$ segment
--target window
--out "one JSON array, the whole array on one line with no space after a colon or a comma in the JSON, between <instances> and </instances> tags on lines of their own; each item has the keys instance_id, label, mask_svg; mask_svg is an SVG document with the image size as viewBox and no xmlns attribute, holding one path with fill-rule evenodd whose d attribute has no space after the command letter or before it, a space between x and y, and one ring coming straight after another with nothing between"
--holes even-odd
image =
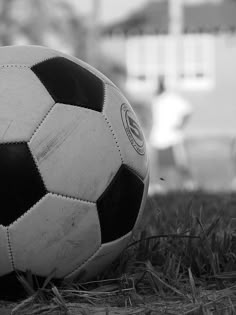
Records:
<instances>
[{"instance_id":1,"label":"window","mask_svg":"<svg viewBox=\"0 0 236 315\"><path fill-rule=\"evenodd\" d=\"M157 84L157 78L164 75L167 83L174 85L179 88L188 89L204 89L212 87L214 83L214 35L206 34L184 34L175 47L176 42L170 35L138 35L127 38L126 52L127 74L128 72L127 85L129 89L138 91L141 89L148 92L153 92Z\"/></svg>"},{"instance_id":2,"label":"window","mask_svg":"<svg viewBox=\"0 0 236 315\"><path fill-rule=\"evenodd\" d=\"M127 39L126 53L127 71L128 75L127 82L127 87L133 91L137 91L141 89L141 87L143 91L151 91L155 90L157 82L157 77L160 75L166 75L166 70L168 66L167 40L167 36L145 35L141 35L139 36L134 36Z\"/></svg>"},{"instance_id":3,"label":"window","mask_svg":"<svg viewBox=\"0 0 236 315\"><path fill-rule=\"evenodd\" d=\"M182 42L180 46L180 52L179 65L177 75L177 82L178 86L188 89L200 89L211 88L214 84L214 58L215 60L214 51L214 36L209 34L187 34L182 37Z\"/></svg>"}]
</instances>

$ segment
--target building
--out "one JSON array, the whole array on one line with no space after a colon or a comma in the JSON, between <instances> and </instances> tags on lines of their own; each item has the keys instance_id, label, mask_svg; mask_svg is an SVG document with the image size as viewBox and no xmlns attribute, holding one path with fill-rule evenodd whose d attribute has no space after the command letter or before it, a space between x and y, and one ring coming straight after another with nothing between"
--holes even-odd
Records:
<instances>
[{"instance_id":1,"label":"building","mask_svg":"<svg viewBox=\"0 0 236 315\"><path fill-rule=\"evenodd\" d=\"M131 15L127 19L106 28L102 47L104 52L126 68L125 88L134 100L134 107L136 103L143 105L137 108L137 112L148 113L151 98L156 88L158 76L164 76L169 88L173 88L181 94L193 105L194 113L186 130L186 137L191 145L189 154L193 169L197 175L202 172L201 179L202 187L211 177L211 182L206 186L216 188L223 187L227 189L229 183L235 175L236 169L233 165L231 152L235 150L233 146L236 133L236 77L235 73L236 65L236 0L217 0L193 1L181 0L182 4L178 7L176 12L171 12L170 3L180 3L180 0L163 1L151 1L139 11ZM212 160L218 155L219 160L213 167ZM140 117L144 122L144 127L146 130L145 116L141 113ZM177 30L173 30L174 23ZM177 20L171 22L172 18Z\"/></svg>"},{"instance_id":2,"label":"building","mask_svg":"<svg viewBox=\"0 0 236 315\"><path fill-rule=\"evenodd\" d=\"M193 104L195 111L189 130L190 134L221 133L236 133L236 101L235 97L236 81L234 69L236 69L236 1L232 0L212 1L190 4L183 2L182 7L182 32L178 37L177 44L175 37L169 31L169 14L168 1L151 1L148 5L132 15L127 19L106 28L103 44L103 51L126 68L127 77L125 81L127 90L131 94L148 101L156 87L158 76L163 75L170 87L174 87Z\"/></svg>"}]
</instances>

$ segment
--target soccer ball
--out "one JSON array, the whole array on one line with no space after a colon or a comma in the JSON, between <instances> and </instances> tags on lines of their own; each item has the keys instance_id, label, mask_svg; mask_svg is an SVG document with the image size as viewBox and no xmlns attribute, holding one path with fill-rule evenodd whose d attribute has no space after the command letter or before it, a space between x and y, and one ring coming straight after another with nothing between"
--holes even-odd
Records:
<instances>
[{"instance_id":1,"label":"soccer ball","mask_svg":"<svg viewBox=\"0 0 236 315\"><path fill-rule=\"evenodd\" d=\"M149 169L144 137L136 116L128 101L111 81L94 68L78 59L45 47L33 46L10 46L0 48L0 179L1 199L0 222L0 282L18 272L23 273L29 270L33 274L43 278L53 273L53 278L86 280L98 274L117 257L129 242L132 232L138 222L144 207L148 188Z\"/></svg>"}]
</instances>

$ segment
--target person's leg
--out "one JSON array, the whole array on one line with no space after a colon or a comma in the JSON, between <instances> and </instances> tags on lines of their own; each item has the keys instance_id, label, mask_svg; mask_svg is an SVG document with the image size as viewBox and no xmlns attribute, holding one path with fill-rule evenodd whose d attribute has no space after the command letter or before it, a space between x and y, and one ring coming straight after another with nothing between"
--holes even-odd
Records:
<instances>
[{"instance_id":1,"label":"person's leg","mask_svg":"<svg viewBox=\"0 0 236 315\"><path fill-rule=\"evenodd\" d=\"M197 185L193 178L187 155L186 149L184 143L184 141L177 143L173 148L175 164L176 169L179 174L180 179L182 188L189 190L192 190L197 189Z\"/></svg>"},{"instance_id":2,"label":"person's leg","mask_svg":"<svg viewBox=\"0 0 236 315\"><path fill-rule=\"evenodd\" d=\"M233 138L231 142L230 154L233 173L231 184L231 190L235 192L236 190L236 138Z\"/></svg>"},{"instance_id":3,"label":"person's leg","mask_svg":"<svg viewBox=\"0 0 236 315\"><path fill-rule=\"evenodd\" d=\"M154 147L150 147L149 152L150 170L150 184L156 184L158 180L158 150Z\"/></svg>"},{"instance_id":4,"label":"person's leg","mask_svg":"<svg viewBox=\"0 0 236 315\"><path fill-rule=\"evenodd\" d=\"M154 147L150 147L149 150L150 169L150 178L149 191L149 195L155 194L156 193L163 192L163 188L160 181L160 171L159 158L159 154L158 149Z\"/></svg>"},{"instance_id":5,"label":"person's leg","mask_svg":"<svg viewBox=\"0 0 236 315\"><path fill-rule=\"evenodd\" d=\"M159 150L159 168L160 170L159 175L159 179L165 189L170 190L178 189L178 175L176 171L175 164L174 155L172 146L170 146Z\"/></svg>"}]
</instances>

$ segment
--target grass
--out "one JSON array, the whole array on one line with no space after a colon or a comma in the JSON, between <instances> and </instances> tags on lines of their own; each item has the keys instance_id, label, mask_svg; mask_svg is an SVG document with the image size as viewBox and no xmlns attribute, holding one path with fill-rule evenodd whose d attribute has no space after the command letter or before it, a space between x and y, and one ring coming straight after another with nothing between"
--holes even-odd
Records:
<instances>
[{"instance_id":1,"label":"grass","mask_svg":"<svg viewBox=\"0 0 236 315\"><path fill-rule=\"evenodd\" d=\"M4 304L2 309L11 309L13 314L31 315L42 314L99 314L144 314L148 315L169 314L201 314L205 315L216 314L236 315L236 218L236 194L209 194L201 192L188 193L184 192L176 192L165 195L157 195L148 198L143 217L134 234L132 241L119 258L102 274L97 279L83 284L76 283L56 285L51 282L50 276L41 288L35 291L30 284L32 275L29 274L27 279L19 278L29 297L17 303ZM0 315L4 314L0 307Z\"/></svg>"}]
</instances>

